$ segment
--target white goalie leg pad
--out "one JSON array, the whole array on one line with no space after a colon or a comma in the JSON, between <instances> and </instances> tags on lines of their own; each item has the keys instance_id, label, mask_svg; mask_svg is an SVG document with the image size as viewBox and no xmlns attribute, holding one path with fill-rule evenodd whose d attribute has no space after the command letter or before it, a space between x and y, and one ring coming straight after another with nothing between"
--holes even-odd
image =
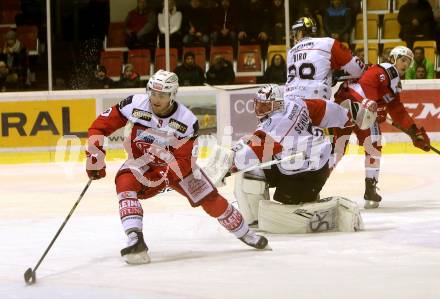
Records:
<instances>
[{"instance_id":1,"label":"white goalie leg pad","mask_svg":"<svg viewBox=\"0 0 440 299\"><path fill-rule=\"evenodd\" d=\"M263 200L269 200L269 191L266 183L264 180L256 179L252 179L246 178L246 173L240 173L235 176L234 196L237 200L240 210L246 223L252 224L258 220L258 216L259 202Z\"/></svg>"},{"instance_id":2,"label":"white goalie leg pad","mask_svg":"<svg viewBox=\"0 0 440 299\"><path fill-rule=\"evenodd\" d=\"M329 197L313 203L309 203L298 205L286 205L270 201L260 201L259 206L259 213L258 217L259 229L270 233L297 234L331 231L357 231L362 229L363 225L357 204L347 199L340 197Z\"/></svg>"}]
</instances>

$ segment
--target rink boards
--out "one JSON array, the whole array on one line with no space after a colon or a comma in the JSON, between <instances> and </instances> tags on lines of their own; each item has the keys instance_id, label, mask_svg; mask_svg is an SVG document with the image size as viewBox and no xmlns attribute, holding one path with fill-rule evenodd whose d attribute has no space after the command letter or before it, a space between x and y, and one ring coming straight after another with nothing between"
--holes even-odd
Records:
<instances>
[{"instance_id":1,"label":"rink boards","mask_svg":"<svg viewBox=\"0 0 440 299\"><path fill-rule=\"evenodd\" d=\"M0 124L1 128L0 149L0 163L48 162L53 161L77 161L82 159L82 151L88 127L99 114L131 94L146 92L143 88L138 89L126 89L38 92L5 93L0 95ZM255 129L257 121L253 112L253 96L258 86L226 86L219 88L205 86L201 87L181 87L176 99L190 108L199 119L202 135L216 134L218 143L227 146L242 136L251 132ZM408 80L403 82L402 101L418 126L423 126L429 134L434 146L440 146L440 90L437 80ZM412 146L409 137L386 124L381 124L384 135L384 153L424 153ZM107 139L108 158L124 158L124 154L120 148L123 137L123 130L119 129ZM357 146L351 146L349 153L359 153ZM352 136L352 144L356 144L355 136Z\"/></svg>"}]
</instances>

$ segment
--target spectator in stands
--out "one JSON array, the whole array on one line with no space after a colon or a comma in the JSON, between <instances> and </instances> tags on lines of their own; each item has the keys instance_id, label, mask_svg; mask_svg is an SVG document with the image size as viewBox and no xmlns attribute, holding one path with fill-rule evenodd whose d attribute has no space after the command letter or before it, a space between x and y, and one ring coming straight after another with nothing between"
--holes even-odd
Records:
<instances>
[{"instance_id":1,"label":"spectator in stands","mask_svg":"<svg viewBox=\"0 0 440 299\"><path fill-rule=\"evenodd\" d=\"M0 60L5 61L9 70L9 74L16 74L18 77L18 88L22 87L26 80L28 65L28 55L25 47L16 37L16 32L11 30L6 33L5 37L6 41L3 48L2 52L0 56Z\"/></svg>"},{"instance_id":2,"label":"spectator in stands","mask_svg":"<svg viewBox=\"0 0 440 299\"><path fill-rule=\"evenodd\" d=\"M221 0L220 6L213 10L211 38L213 45L228 45L235 46L237 37L236 28L237 30L237 21L236 6L231 6L230 0Z\"/></svg>"},{"instance_id":3,"label":"spectator in stands","mask_svg":"<svg viewBox=\"0 0 440 299\"><path fill-rule=\"evenodd\" d=\"M269 19L270 25L268 35L269 33L270 44L285 44L285 21L284 19L285 15L285 11L284 4L283 0L272 0L271 6L269 10Z\"/></svg>"},{"instance_id":4,"label":"spectator in stands","mask_svg":"<svg viewBox=\"0 0 440 299\"><path fill-rule=\"evenodd\" d=\"M415 78L413 79L430 79L428 78L427 77L427 71L425 67L426 66L420 65L418 66L417 66L415 74Z\"/></svg>"},{"instance_id":5,"label":"spectator in stands","mask_svg":"<svg viewBox=\"0 0 440 299\"><path fill-rule=\"evenodd\" d=\"M114 84L114 82L111 78L107 76L107 71L104 65L98 65L94 74L94 77L91 82L89 88L92 89L105 89L112 88Z\"/></svg>"},{"instance_id":6,"label":"spectator in stands","mask_svg":"<svg viewBox=\"0 0 440 299\"><path fill-rule=\"evenodd\" d=\"M181 65L177 66L174 72L178 76L179 86L195 86L202 85L206 82L204 71L200 66L195 63L195 57L194 53L190 52L186 52L184 56L184 61Z\"/></svg>"},{"instance_id":7,"label":"spectator in stands","mask_svg":"<svg viewBox=\"0 0 440 299\"><path fill-rule=\"evenodd\" d=\"M170 48L177 48L181 52L182 36L181 30L182 24L182 12L178 11L176 6L174 0L168 0L169 10L169 21L170 43ZM165 48L165 34L166 30L165 21L165 12L163 9L163 12L159 13L158 18L158 25L160 33L159 39L160 43L160 47Z\"/></svg>"},{"instance_id":8,"label":"spectator in stands","mask_svg":"<svg viewBox=\"0 0 440 299\"><path fill-rule=\"evenodd\" d=\"M263 56L267 49L269 38L268 34L270 26L269 21L267 17L268 11L264 6L262 0L243 0L241 9L240 11L241 13L238 32L238 39L241 44L259 44L262 46L262 50Z\"/></svg>"},{"instance_id":9,"label":"spectator in stands","mask_svg":"<svg viewBox=\"0 0 440 299\"><path fill-rule=\"evenodd\" d=\"M0 92L3 92L17 89L18 82L18 78L17 74L13 73L11 74L5 62L0 60Z\"/></svg>"},{"instance_id":10,"label":"spectator in stands","mask_svg":"<svg viewBox=\"0 0 440 299\"><path fill-rule=\"evenodd\" d=\"M224 56L219 54L214 57L214 62L210 67L206 75L207 81L210 85L227 85L233 83L235 79L235 75L231 61L225 60Z\"/></svg>"},{"instance_id":11,"label":"spectator in stands","mask_svg":"<svg viewBox=\"0 0 440 299\"><path fill-rule=\"evenodd\" d=\"M406 41L409 48L412 48L414 41L419 40L435 40L435 29L436 25L434 19L432 7L427 0L408 0L405 4L400 7L398 15L398 21L402 27L399 35L402 40Z\"/></svg>"},{"instance_id":12,"label":"spectator in stands","mask_svg":"<svg viewBox=\"0 0 440 299\"><path fill-rule=\"evenodd\" d=\"M324 11L323 18L323 24L325 35L333 38L343 42L349 42L349 37L351 29L351 25L352 17L350 9L346 7L342 0L330 0L330 6Z\"/></svg>"},{"instance_id":13,"label":"spectator in stands","mask_svg":"<svg viewBox=\"0 0 440 299\"><path fill-rule=\"evenodd\" d=\"M416 79L417 69L419 66L423 66L425 70L426 78L429 79L434 79L435 77L434 67L433 63L425 58L425 54L424 49L423 47L415 47L413 50L414 56L414 60L413 64L405 73L405 79Z\"/></svg>"},{"instance_id":14,"label":"spectator in stands","mask_svg":"<svg viewBox=\"0 0 440 299\"><path fill-rule=\"evenodd\" d=\"M270 66L266 69L266 70L263 77L263 83L274 83L283 84L286 82L287 78L287 69L285 60L282 55L278 54L276 54L272 57Z\"/></svg>"},{"instance_id":15,"label":"spectator in stands","mask_svg":"<svg viewBox=\"0 0 440 299\"><path fill-rule=\"evenodd\" d=\"M126 64L124 67L123 73L121 75L118 86L121 88L134 88L141 87L141 84L140 75L134 71L134 68L132 64Z\"/></svg>"},{"instance_id":16,"label":"spectator in stands","mask_svg":"<svg viewBox=\"0 0 440 299\"><path fill-rule=\"evenodd\" d=\"M183 13L184 22L183 27L184 36L183 39L183 44L186 46L191 46L198 45L209 46L209 25L210 27L209 18L210 16L208 12L205 8L201 6L200 0L191 0L190 5Z\"/></svg>"},{"instance_id":17,"label":"spectator in stands","mask_svg":"<svg viewBox=\"0 0 440 299\"><path fill-rule=\"evenodd\" d=\"M126 18L125 22L126 42L127 46L131 49L136 48L154 48L156 41L157 16L155 12L147 4L147 0L137 0L137 7L129 12Z\"/></svg>"}]
</instances>

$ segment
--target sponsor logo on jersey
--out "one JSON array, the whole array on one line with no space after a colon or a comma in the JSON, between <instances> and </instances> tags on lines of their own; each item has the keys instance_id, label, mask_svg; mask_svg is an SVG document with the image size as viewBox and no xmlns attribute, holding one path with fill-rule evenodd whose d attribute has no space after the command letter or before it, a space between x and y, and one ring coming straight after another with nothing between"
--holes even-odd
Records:
<instances>
[{"instance_id":1,"label":"sponsor logo on jersey","mask_svg":"<svg viewBox=\"0 0 440 299\"><path fill-rule=\"evenodd\" d=\"M183 123L176 120L172 118L169 121L168 126L176 130L181 133L185 133L187 131L188 127L188 126Z\"/></svg>"},{"instance_id":2,"label":"sponsor logo on jersey","mask_svg":"<svg viewBox=\"0 0 440 299\"><path fill-rule=\"evenodd\" d=\"M119 109L120 110L126 106L132 103L133 96L130 96L120 102L118 105Z\"/></svg>"},{"instance_id":3,"label":"sponsor logo on jersey","mask_svg":"<svg viewBox=\"0 0 440 299\"><path fill-rule=\"evenodd\" d=\"M109 108L103 112L102 111L101 116L108 117L110 114L112 110L111 106L110 108Z\"/></svg>"},{"instance_id":4,"label":"sponsor logo on jersey","mask_svg":"<svg viewBox=\"0 0 440 299\"><path fill-rule=\"evenodd\" d=\"M386 79L384 74L380 74L379 78L381 82L385 81L385 79Z\"/></svg>"},{"instance_id":5,"label":"sponsor logo on jersey","mask_svg":"<svg viewBox=\"0 0 440 299\"><path fill-rule=\"evenodd\" d=\"M146 121L151 121L152 117L152 113L148 111L141 110L136 108L134 108L132 112L132 116L138 119L140 119Z\"/></svg>"}]
</instances>

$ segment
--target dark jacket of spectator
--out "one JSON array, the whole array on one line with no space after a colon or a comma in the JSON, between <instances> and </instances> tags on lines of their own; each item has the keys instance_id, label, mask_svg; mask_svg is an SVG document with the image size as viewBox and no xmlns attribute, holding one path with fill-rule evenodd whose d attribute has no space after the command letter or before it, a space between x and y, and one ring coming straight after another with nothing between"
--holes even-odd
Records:
<instances>
[{"instance_id":1,"label":"dark jacket of spectator","mask_svg":"<svg viewBox=\"0 0 440 299\"><path fill-rule=\"evenodd\" d=\"M270 66L269 66L266 70L263 77L263 82L266 83L274 83L283 84L286 82L287 78L287 70L286 63L282 55L278 54L277 54L272 57L272 58Z\"/></svg>"},{"instance_id":2,"label":"dark jacket of spectator","mask_svg":"<svg viewBox=\"0 0 440 299\"><path fill-rule=\"evenodd\" d=\"M126 41L128 48L139 48L151 46L155 42L157 30L157 15L154 10L149 7L146 0L137 0L137 7L129 12L125 21Z\"/></svg>"},{"instance_id":3,"label":"dark jacket of spectator","mask_svg":"<svg viewBox=\"0 0 440 299\"><path fill-rule=\"evenodd\" d=\"M114 84L114 82L111 78L107 76L107 72L105 66L99 65L96 70L94 76L95 77L91 80L89 88L92 89L105 89L112 88Z\"/></svg>"},{"instance_id":4,"label":"dark jacket of spectator","mask_svg":"<svg viewBox=\"0 0 440 299\"><path fill-rule=\"evenodd\" d=\"M207 81L210 85L225 85L234 83L235 75L234 70L231 62L224 59L220 54L219 56L215 57L214 62L210 67L206 75Z\"/></svg>"},{"instance_id":5,"label":"dark jacket of spectator","mask_svg":"<svg viewBox=\"0 0 440 299\"><path fill-rule=\"evenodd\" d=\"M236 6L232 6L229 0L222 0L221 5L214 9L212 13L212 25L211 35L213 43L217 45L229 44L233 45L235 43L236 35L237 23L237 19Z\"/></svg>"},{"instance_id":6,"label":"dark jacket of spectator","mask_svg":"<svg viewBox=\"0 0 440 299\"><path fill-rule=\"evenodd\" d=\"M28 56L27 51L24 45L20 41L16 39L16 35L14 31L10 31L5 34L6 41L3 47L2 51L0 55L0 60L5 61L10 73L14 73L18 75L19 84L23 84L26 79L27 70L28 66Z\"/></svg>"},{"instance_id":7,"label":"dark jacket of spectator","mask_svg":"<svg viewBox=\"0 0 440 299\"><path fill-rule=\"evenodd\" d=\"M180 87L181 86L194 86L203 85L205 82L205 75L203 70L200 66L195 63L195 55L191 52L187 52L184 56L184 61L181 65L176 67L174 71L178 77Z\"/></svg>"},{"instance_id":8,"label":"dark jacket of spectator","mask_svg":"<svg viewBox=\"0 0 440 299\"><path fill-rule=\"evenodd\" d=\"M343 4L341 0L331 0L331 5L324 11L323 18L323 24L325 35L348 43L351 28L352 17L350 9Z\"/></svg>"},{"instance_id":9,"label":"dark jacket of spectator","mask_svg":"<svg viewBox=\"0 0 440 299\"><path fill-rule=\"evenodd\" d=\"M402 27L399 35L401 39L407 42L408 47L412 48L412 45L415 40L433 40L435 37L435 24L432 7L427 0L407 0L409 1L400 7L398 15L398 21Z\"/></svg>"},{"instance_id":10,"label":"dark jacket of spectator","mask_svg":"<svg viewBox=\"0 0 440 299\"><path fill-rule=\"evenodd\" d=\"M285 13L284 2L281 0L272 0L271 6L269 10L270 28L268 34L272 44L285 44Z\"/></svg>"},{"instance_id":11,"label":"dark jacket of spectator","mask_svg":"<svg viewBox=\"0 0 440 299\"><path fill-rule=\"evenodd\" d=\"M123 72L118 83L118 87L123 88L136 88L141 86L141 84L140 75L134 71L133 65L129 64L126 64Z\"/></svg>"},{"instance_id":12,"label":"dark jacket of spectator","mask_svg":"<svg viewBox=\"0 0 440 299\"><path fill-rule=\"evenodd\" d=\"M270 26L271 26L267 17L268 11L263 4L262 0L244 0L240 11L241 13L238 28L239 33L238 38L244 43L257 43L261 41L265 41L268 39L268 35L267 35L270 30Z\"/></svg>"}]
</instances>

